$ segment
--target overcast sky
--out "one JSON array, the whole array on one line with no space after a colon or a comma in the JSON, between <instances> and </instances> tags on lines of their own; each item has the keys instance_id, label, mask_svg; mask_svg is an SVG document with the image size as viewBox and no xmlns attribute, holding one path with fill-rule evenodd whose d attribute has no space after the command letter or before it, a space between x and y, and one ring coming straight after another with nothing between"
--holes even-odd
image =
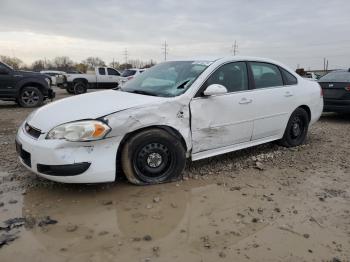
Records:
<instances>
[{"instance_id":1,"label":"overcast sky","mask_svg":"<svg viewBox=\"0 0 350 262\"><path fill-rule=\"evenodd\" d=\"M89 56L98 56L110 63L114 57L117 61L124 61L123 52L127 47L130 59L154 60L163 61L162 44L166 39L169 45L169 59L188 57L225 56L230 55L234 40L238 42L238 55L244 55L266 57L278 60L294 68L298 65L307 68L323 68L323 57L327 57L331 68L350 67L350 0L306 0L302 1L272 0L150 0L99 1L81 0L70 1L64 0L57 1L43 0L0 0L0 54L19 57L27 63L40 59L66 55L79 62Z\"/></svg>"}]
</instances>

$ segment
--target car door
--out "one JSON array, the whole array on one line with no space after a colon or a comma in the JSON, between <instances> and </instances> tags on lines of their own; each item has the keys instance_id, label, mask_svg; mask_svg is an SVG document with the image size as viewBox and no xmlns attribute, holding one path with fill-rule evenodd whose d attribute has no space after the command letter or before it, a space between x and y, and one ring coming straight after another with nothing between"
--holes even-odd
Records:
<instances>
[{"instance_id":1,"label":"car door","mask_svg":"<svg viewBox=\"0 0 350 262\"><path fill-rule=\"evenodd\" d=\"M106 71L106 68L102 67L99 67L98 70L97 81L97 85L96 83L97 88L103 88L101 89L109 88L109 78Z\"/></svg>"},{"instance_id":2,"label":"car door","mask_svg":"<svg viewBox=\"0 0 350 262\"><path fill-rule=\"evenodd\" d=\"M195 98L190 102L191 118L192 142L193 146L192 151L193 154L200 152L228 147L241 143L250 141L253 128L253 119L252 112L249 108L251 107L251 101L249 97L249 91L247 66L245 62L231 62L223 65L216 70L206 81ZM211 84L219 84L225 86L229 92L221 95L205 96L199 95Z\"/></svg>"},{"instance_id":3,"label":"car door","mask_svg":"<svg viewBox=\"0 0 350 262\"><path fill-rule=\"evenodd\" d=\"M113 88L118 86L120 79L120 73L114 69L112 68L107 68L107 72L109 81L109 88Z\"/></svg>"},{"instance_id":4,"label":"car door","mask_svg":"<svg viewBox=\"0 0 350 262\"><path fill-rule=\"evenodd\" d=\"M8 69L0 63L0 97L7 97L12 96L16 93L15 86L15 79L13 73Z\"/></svg>"},{"instance_id":5,"label":"car door","mask_svg":"<svg viewBox=\"0 0 350 262\"><path fill-rule=\"evenodd\" d=\"M260 62L248 62L254 85L254 89L251 93L251 98L253 99L252 108L254 111L254 124L252 140L257 140L277 136L281 136L283 133L290 115L294 107L294 102L293 85L284 85L283 77L280 68L276 65L270 63Z\"/></svg>"}]
</instances>

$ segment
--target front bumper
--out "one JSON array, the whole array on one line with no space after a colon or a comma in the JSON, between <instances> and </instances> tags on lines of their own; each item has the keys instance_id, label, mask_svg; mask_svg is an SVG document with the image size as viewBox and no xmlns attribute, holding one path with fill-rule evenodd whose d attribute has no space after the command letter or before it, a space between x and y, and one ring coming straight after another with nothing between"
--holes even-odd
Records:
<instances>
[{"instance_id":1,"label":"front bumper","mask_svg":"<svg viewBox=\"0 0 350 262\"><path fill-rule=\"evenodd\" d=\"M48 97L47 95L48 99L54 100L52 99L54 99L56 95L54 91L50 88L49 90L48 88Z\"/></svg>"},{"instance_id":2,"label":"front bumper","mask_svg":"<svg viewBox=\"0 0 350 262\"><path fill-rule=\"evenodd\" d=\"M93 183L110 182L115 181L116 173L116 159L117 151L120 141L116 137L90 142L70 142L63 140L45 140L46 134L41 134L37 140L24 131L23 124L19 129L16 138L17 150L20 162L27 168L40 176L50 180L67 183Z\"/></svg>"}]
</instances>

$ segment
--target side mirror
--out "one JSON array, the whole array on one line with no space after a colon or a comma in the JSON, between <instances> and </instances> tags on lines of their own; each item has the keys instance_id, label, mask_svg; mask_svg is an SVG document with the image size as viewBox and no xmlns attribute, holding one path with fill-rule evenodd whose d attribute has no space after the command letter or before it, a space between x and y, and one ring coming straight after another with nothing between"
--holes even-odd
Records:
<instances>
[{"instance_id":1,"label":"side mirror","mask_svg":"<svg viewBox=\"0 0 350 262\"><path fill-rule=\"evenodd\" d=\"M227 88L225 86L218 84L211 84L213 85L209 85L203 92L204 96L210 96L224 94L228 92Z\"/></svg>"},{"instance_id":2,"label":"side mirror","mask_svg":"<svg viewBox=\"0 0 350 262\"><path fill-rule=\"evenodd\" d=\"M4 68L0 68L0 75L5 75L9 74L8 70L7 70Z\"/></svg>"}]
</instances>

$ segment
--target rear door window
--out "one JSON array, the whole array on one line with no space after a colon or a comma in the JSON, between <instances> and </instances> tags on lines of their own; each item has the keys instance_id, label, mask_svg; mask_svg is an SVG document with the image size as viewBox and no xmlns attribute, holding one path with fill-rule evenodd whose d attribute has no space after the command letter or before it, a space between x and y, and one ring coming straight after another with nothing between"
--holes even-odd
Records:
<instances>
[{"instance_id":1,"label":"rear door window","mask_svg":"<svg viewBox=\"0 0 350 262\"><path fill-rule=\"evenodd\" d=\"M253 76L255 83L255 88L259 89L262 88L274 87L279 86L283 86L283 81L282 76L278 67L275 65L269 63L257 62L250 62L250 64L252 71Z\"/></svg>"}]
</instances>

